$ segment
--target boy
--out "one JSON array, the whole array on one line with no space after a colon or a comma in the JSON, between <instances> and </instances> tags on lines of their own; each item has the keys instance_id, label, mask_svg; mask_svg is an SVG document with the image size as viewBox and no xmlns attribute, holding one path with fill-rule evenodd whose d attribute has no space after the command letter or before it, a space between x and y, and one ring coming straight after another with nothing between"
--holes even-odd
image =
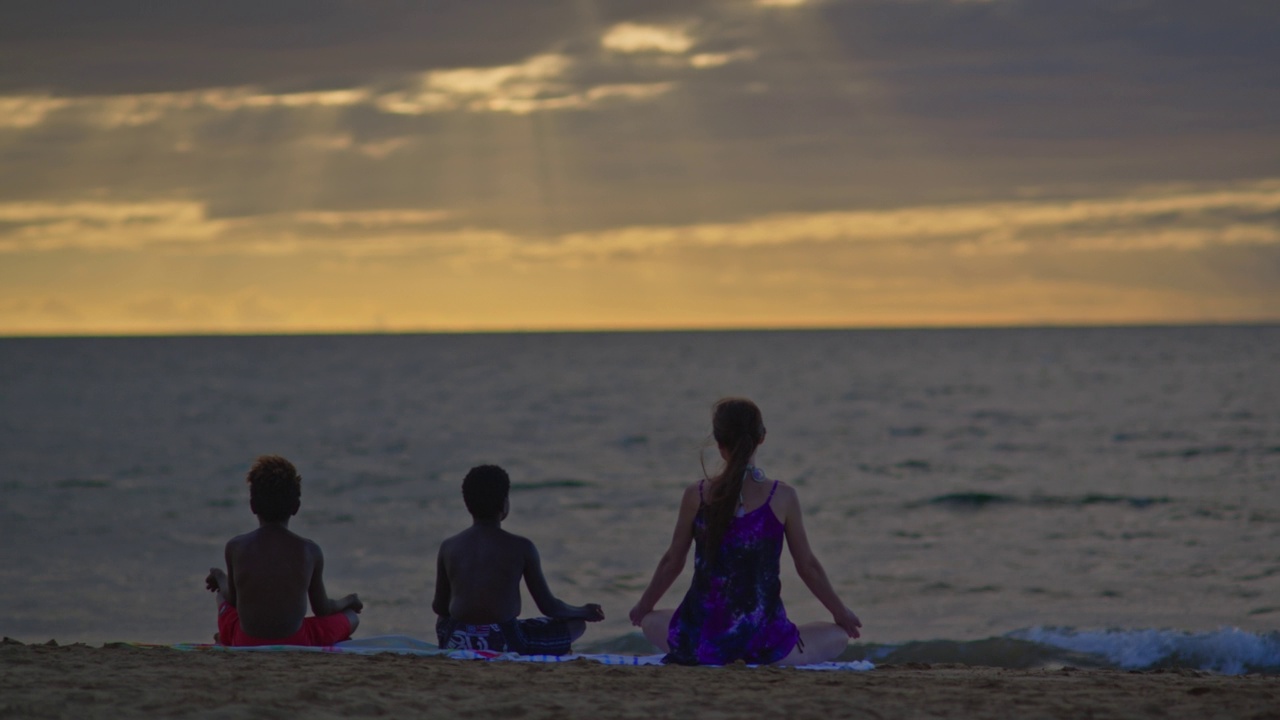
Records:
<instances>
[{"instance_id":1,"label":"boy","mask_svg":"<svg viewBox=\"0 0 1280 720\"><path fill-rule=\"evenodd\" d=\"M358 625L362 604L355 593L336 601L328 597L323 582L324 559L319 545L287 529L289 519L299 511L301 478L293 464L280 456L261 456L246 476L250 489L250 508L259 520L259 529L230 539L225 548L226 571L213 567L205 581L208 589L215 592L218 603L218 643L229 646L282 645L329 646L349 638ZM314 616L306 617L308 599Z\"/></svg>"},{"instance_id":2,"label":"boy","mask_svg":"<svg viewBox=\"0 0 1280 720\"><path fill-rule=\"evenodd\" d=\"M538 552L531 541L500 529L509 511L510 476L501 468L490 464L472 468L462 483L464 502L473 519L473 526L443 541L438 554L436 587L432 608L438 616L436 628L440 648L503 651L530 654L562 655L571 652L571 643L583 635L586 623L604 619L601 605L570 606L553 596L542 573ZM520 582L522 577L539 610L548 617L521 620L517 617L521 609Z\"/></svg>"}]
</instances>

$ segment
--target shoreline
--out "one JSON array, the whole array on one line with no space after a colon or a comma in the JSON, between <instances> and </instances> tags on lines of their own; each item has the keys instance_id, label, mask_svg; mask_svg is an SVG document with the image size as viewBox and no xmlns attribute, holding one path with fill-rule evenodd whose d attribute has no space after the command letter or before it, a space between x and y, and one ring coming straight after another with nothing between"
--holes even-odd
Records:
<instances>
[{"instance_id":1,"label":"shoreline","mask_svg":"<svg viewBox=\"0 0 1280 720\"><path fill-rule=\"evenodd\" d=\"M558 664L464 660L391 654L353 655L307 652L250 653L185 651L163 647L63 645L26 645L10 640L0 646L0 717L98 718L129 716L207 717L346 717L370 715L445 717L567 717L628 718L696 716L722 718L867 716L885 718L940 716L976 718L1043 717L1280 718L1280 675L1221 675L1195 670L1130 671L1074 668L1020 670L950 664L883 665L867 672L813 671L782 668L643 666L611 666L584 659Z\"/></svg>"}]
</instances>

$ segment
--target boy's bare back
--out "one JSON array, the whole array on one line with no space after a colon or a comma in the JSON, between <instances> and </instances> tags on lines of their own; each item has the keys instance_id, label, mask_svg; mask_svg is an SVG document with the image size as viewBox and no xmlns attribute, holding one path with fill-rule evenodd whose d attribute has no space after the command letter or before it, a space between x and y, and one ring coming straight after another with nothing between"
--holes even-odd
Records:
<instances>
[{"instance_id":1,"label":"boy's bare back","mask_svg":"<svg viewBox=\"0 0 1280 720\"><path fill-rule=\"evenodd\" d=\"M443 541L437 556L436 585L432 608L437 615L450 621L472 625L500 624L517 619L521 609L520 583L522 579L539 610L547 618L575 621L571 634L574 639L582 634L583 623L604 619L603 611L598 604L569 605L553 595L543 574L537 549L530 540L503 530L501 525L509 510L508 496L510 483L507 473L497 466L485 465L472 468L463 482L464 501L473 519L473 526Z\"/></svg>"},{"instance_id":2,"label":"boy's bare back","mask_svg":"<svg viewBox=\"0 0 1280 720\"><path fill-rule=\"evenodd\" d=\"M293 464L280 456L260 456L246 478L250 488L250 509L258 518L259 528L233 538L225 545L225 568L211 568L205 586L214 592L219 604L219 641L227 645L262 644L263 640L282 639L292 644L331 644L346 638L357 628L362 604L354 593L337 600L329 598L323 582L324 559L319 545L288 530L289 519L300 509L301 478ZM341 613L346 617L335 622L321 622L317 620ZM308 604L315 617L307 617Z\"/></svg>"},{"instance_id":3,"label":"boy's bare back","mask_svg":"<svg viewBox=\"0 0 1280 720\"><path fill-rule=\"evenodd\" d=\"M317 544L278 525L266 525L253 531L233 538L226 545L225 555L234 604L238 609L243 630L253 636L267 638L289 636L299 629L307 612L309 599L317 595L327 599L322 580L323 556Z\"/></svg>"},{"instance_id":4,"label":"boy's bare back","mask_svg":"<svg viewBox=\"0 0 1280 720\"><path fill-rule=\"evenodd\" d=\"M436 600L432 607L438 615L449 616L460 622L476 624L500 623L516 618L521 610L520 583L532 558L536 559L536 551L530 541L494 526L475 525L442 542L438 557Z\"/></svg>"}]
</instances>

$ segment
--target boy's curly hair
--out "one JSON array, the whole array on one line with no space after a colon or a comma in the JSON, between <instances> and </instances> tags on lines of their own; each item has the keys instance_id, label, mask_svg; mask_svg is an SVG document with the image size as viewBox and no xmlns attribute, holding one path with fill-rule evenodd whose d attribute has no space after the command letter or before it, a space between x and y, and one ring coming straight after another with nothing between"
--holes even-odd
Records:
<instances>
[{"instance_id":1,"label":"boy's curly hair","mask_svg":"<svg viewBox=\"0 0 1280 720\"><path fill-rule=\"evenodd\" d=\"M465 505L476 520L488 520L498 518L501 514L510 489L510 479L506 471L495 465L480 465L472 468L464 478L462 489Z\"/></svg>"},{"instance_id":2,"label":"boy's curly hair","mask_svg":"<svg viewBox=\"0 0 1280 720\"><path fill-rule=\"evenodd\" d=\"M269 522L277 522L286 520L297 512L300 506L301 478L293 464L285 458L274 455L259 456L247 476L246 481L250 487L250 509L262 520Z\"/></svg>"}]
</instances>

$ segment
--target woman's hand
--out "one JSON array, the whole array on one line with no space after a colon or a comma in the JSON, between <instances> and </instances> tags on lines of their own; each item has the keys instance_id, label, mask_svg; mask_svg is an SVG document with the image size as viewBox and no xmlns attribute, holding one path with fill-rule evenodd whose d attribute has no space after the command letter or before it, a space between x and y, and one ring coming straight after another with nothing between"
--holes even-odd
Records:
<instances>
[{"instance_id":1,"label":"woman's hand","mask_svg":"<svg viewBox=\"0 0 1280 720\"><path fill-rule=\"evenodd\" d=\"M850 638L859 638L860 634L861 622L854 612L847 607L843 607L841 612L833 614L833 621L839 626L844 629Z\"/></svg>"},{"instance_id":2,"label":"woman's hand","mask_svg":"<svg viewBox=\"0 0 1280 720\"><path fill-rule=\"evenodd\" d=\"M640 627L644 618L653 611L652 607L645 608L640 604L638 604L630 610L629 615L630 620L634 627L635 626Z\"/></svg>"}]
</instances>

